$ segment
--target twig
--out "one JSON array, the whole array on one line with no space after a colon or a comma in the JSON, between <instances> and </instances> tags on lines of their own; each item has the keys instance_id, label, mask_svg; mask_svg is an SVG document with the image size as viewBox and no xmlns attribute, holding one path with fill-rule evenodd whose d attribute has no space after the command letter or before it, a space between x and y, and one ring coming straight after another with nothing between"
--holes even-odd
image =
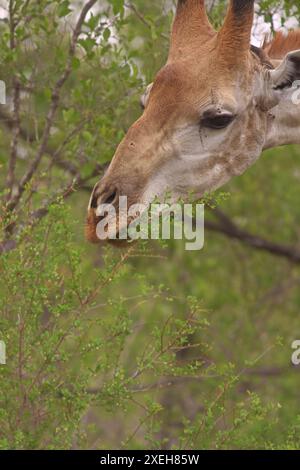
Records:
<instances>
[{"instance_id":1,"label":"twig","mask_svg":"<svg viewBox=\"0 0 300 470\"><path fill-rule=\"evenodd\" d=\"M245 230L241 229L226 215L218 209L213 211L219 221L219 223L211 221L206 221L205 224L206 228L210 230L224 235L230 238L238 240L251 247L263 251L265 251L278 257L286 258L290 261L296 264L300 264L300 251L295 248L296 247L275 243L264 238L252 234Z\"/></svg>"},{"instance_id":2,"label":"twig","mask_svg":"<svg viewBox=\"0 0 300 470\"><path fill-rule=\"evenodd\" d=\"M79 123L65 138L56 150L52 150L49 146L46 147L44 152L51 160L51 165L54 165L66 171L75 177L79 172L78 168L70 161L63 159L61 155L63 150L67 144L71 141L73 137L77 135L85 124L90 120L87 118ZM37 143L38 139L36 135L25 130L20 123L19 130L19 136L26 144L30 144ZM14 125L14 121L13 116L6 111L0 107L0 119L9 130L13 132Z\"/></svg>"},{"instance_id":3,"label":"twig","mask_svg":"<svg viewBox=\"0 0 300 470\"><path fill-rule=\"evenodd\" d=\"M151 25L137 8L132 2L129 2L125 3L125 5L128 9L132 11L136 16L147 28L152 29L152 27ZM160 36L168 41L169 41L169 36L163 33L160 33Z\"/></svg>"},{"instance_id":4,"label":"twig","mask_svg":"<svg viewBox=\"0 0 300 470\"><path fill-rule=\"evenodd\" d=\"M31 180L38 167L46 149L56 112L58 108L60 99L60 94L61 90L71 73L72 69L72 60L75 54L76 46L78 38L81 33L82 26L89 11L93 7L97 0L89 0L83 8L81 12L73 33L69 50L67 63L63 73L54 86L51 97L51 103L46 118L46 123L41 140L41 142L36 155L32 163L27 171L21 179L18 186L16 194L12 197L10 199L7 205L7 209L11 211L17 206L27 185Z\"/></svg>"},{"instance_id":5,"label":"twig","mask_svg":"<svg viewBox=\"0 0 300 470\"><path fill-rule=\"evenodd\" d=\"M14 49L16 45L15 36L15 31L16 23L14 15L15 11L14 10L14 0L10 0L9 3L9 20L10 40L10 47L12 50Z\"/></svg>"},{"instance_id":6,"label":"twig","mask_svg":"<svg viewBox=\"0 0 300 470\"><path fill-rule=\"evenodd\" d=\"M59 199L65 200L75 192L81 189L87 189L86 183L98 175L105 170L107 165L103 165L99 164L95 168L92 173L88 176L84 178L77 174L64 188L57 193L50 199L45 202L40 208L32 212L25 226L22 226L22 231L30 226L32 227L38 223L42 219L47 215L49 211L49 207L53 204ZM14 239L10 238L0 242L0 254L6 253L13 250L17 247L17 243ZM10 227L13 228L14 222L9 224Z\"/></svg>"},{"instance_id":7,"label":"twig","mask_svg":"<svg viewBox=\"0 0 300 470\"><path fill-rule=\"evenodd\" d=\"M11 199L15 178L15 172L17 157L17 152L18 144L20 133L20 125L21 127L20 118L20 87L19 80L15 77L13 80L13 113L11 125L12 131L12 137L10 151L10 157L8 166L8 170L6 182L6 186L9 191L7 196L7 200Z\"/></svg>"},{"instance_id":8,"label":"twig","mask_svg":"<svg viewBox=\"0 0 300 470\"><path fill-rule=\"evenodd\" d=\"M17 157L17 150L18 142L20 131L20 84L18 78L14 76L13 81L13 103L12 126L12 136L7 178L6 181L6 185L9 191L7 197L7 201L11 198L13 189L15 173L15 169ZM15 30L17 23L15 19L15 15L14 7L15 9L14 0L9 0L9 19L10 41L10 49L13 51L16 47L16 37Z\"/></svg>"}]
</instances>

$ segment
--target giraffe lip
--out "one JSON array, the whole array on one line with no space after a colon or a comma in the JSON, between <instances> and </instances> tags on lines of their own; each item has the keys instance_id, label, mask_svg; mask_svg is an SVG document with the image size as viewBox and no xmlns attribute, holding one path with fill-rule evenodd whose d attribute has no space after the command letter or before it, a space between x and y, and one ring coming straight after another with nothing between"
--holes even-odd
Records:
<instances>
[{"instance_id":1,"label":"giraffe lip","mask_svg":"<svg viewBox=\"0 0 300 470\"><path fill-rule=\"evenodd\" d=\"M108 231L106 236L108 237L100 238L97 233L97 227L99 223L104 219L104 216L98 216L95 209L89 208L88 215L86 224L85 233L86 239L90 242L94 244L99 244L107 242L115 246L119 247L123 247L128 244L133 242L127 232L127 239L120 238L120 234L122 230L127 229L129 225L135 218L133 217L127 217L126 222L119 226L117 228L116 232L111 237Z\"/></svg>"}]
</instances>

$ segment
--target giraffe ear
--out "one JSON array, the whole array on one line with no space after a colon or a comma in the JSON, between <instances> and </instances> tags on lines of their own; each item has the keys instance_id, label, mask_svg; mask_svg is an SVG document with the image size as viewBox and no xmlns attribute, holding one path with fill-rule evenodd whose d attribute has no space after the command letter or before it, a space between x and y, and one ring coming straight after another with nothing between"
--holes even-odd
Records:
<instances>
[{"instance_id":1,"label":"giraffe ear","mask_svg":"<svg viewBox=\"0 0 300 470\"><path fill-rule=\"evenodd\" d=\"M280 65L274 70L270 72L273 86L273 89L278 90L283 90L292 87L294 82L300 79L300 50L296 50L298 51L289 52L284 59Z\"/></svg>"},{"instance_id":2,"label":"giraffe ear","mask_svg":"<svg viewBox=\"0 0 300 470\"><path fill-rule=\"evenodd\" d=\"M262 107L265 110L269 110L277 106L282 101L286 102L286 106L293 106L293 104L299 104L300 72L300 50L289 52L276 69L269 71L264 76L261 89L259 86L256 98L258 105ZM297 100L297 103L293 100Z\"/></svg>"}]
</instances>

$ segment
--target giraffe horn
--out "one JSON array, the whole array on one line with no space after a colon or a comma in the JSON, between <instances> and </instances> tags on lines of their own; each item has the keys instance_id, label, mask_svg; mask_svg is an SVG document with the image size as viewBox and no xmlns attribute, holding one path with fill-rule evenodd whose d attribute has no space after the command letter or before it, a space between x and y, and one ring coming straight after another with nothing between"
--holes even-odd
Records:
<instances>
[{"instance_id":1,"label":"giraffe horn","mask_svg":"<svg viewBox=\"0 0 300 470\"><path fill-rule=\"evenodd\" d=\"M207 40L211 38L215 33L214 29L210 23L206 13L205 4L205 0L178 0L176 14L172 29L170 53L169 58L176 58L181 52L181 54L193 48L199 48L199 44L202 45Z\"/></svg>"},{"instance_id":2,"label":"giraffe horn","mask_svg":"<svg viewBox=\"0 0 300 470\"><path fill-rule=\"evenodd\" d=\"M230 2L225 20L223 26L218 35L218 41L221 48L226 54L226 56L234 60L238 57L240 58L243 52L248 52L250 47L252 24L253 26L254 12L254 0L230 0Z\"/></svg>"}]
</instances>

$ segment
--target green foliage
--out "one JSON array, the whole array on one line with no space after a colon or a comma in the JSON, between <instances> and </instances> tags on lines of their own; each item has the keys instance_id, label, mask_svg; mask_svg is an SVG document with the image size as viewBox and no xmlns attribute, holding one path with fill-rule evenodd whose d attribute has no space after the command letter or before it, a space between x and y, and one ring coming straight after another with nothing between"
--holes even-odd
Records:
<instances>
[{"instance_id":1,"label":"green foliage","mask_svg":"<svg viewBox=\"0 0 300 470\"><path fill-rule=\"evenodd\" d=\"M1 256L0 266L2 275L0 307L2 312L0 325L1 337L7 345L7 366L1 368L1 416L1 448L54 448L87 447L97 435L97 446L104 448L111 445L106 439L104 426L99 437L86 418L92 410L100 416L123 416L122 446L126 448L140 446L139 428L143 425L146 430L146 442L159 449L162 443L157 438L162 426L165 409L158 399L161 390L186 381L210 381L218 383L216 397L213 401L206 399L206 412L192 421L182 416L182 437L178 436L179 448L221 447L228 441L244 446L241 434L236 435L238 430L269 418L268 409L263 407L258 397L250 393L248 399L234 404L234 419L226 399L237 384L239 378L233 365L208 363L207 358L213 350L213 342L206 343L207 330L211 327L206 314L196 298L188 298L184 307L184 316L175 313L176 300L163 285L158 289L147 282L143 276L136 276L127 261L133 255L132 246L120 255L108 251L100 273L96 270L88 276L84 273L83 250L77 247L73 239L75 224L71 220L69 211L60 201L50 206L48 216L36 226L28 228L18 242L18 248ZM138 316L139 306L150 301L166 309L163 323L157 318ZM231 423L229 429L219 430L216 424L227 418ZM128 294L131 290L135 295L122 295L125 282ZM133 424L135 415L140 417L135 431ZM118 289L119 296L114 296L109 288Z\"/></svg>"}]
</instances>

